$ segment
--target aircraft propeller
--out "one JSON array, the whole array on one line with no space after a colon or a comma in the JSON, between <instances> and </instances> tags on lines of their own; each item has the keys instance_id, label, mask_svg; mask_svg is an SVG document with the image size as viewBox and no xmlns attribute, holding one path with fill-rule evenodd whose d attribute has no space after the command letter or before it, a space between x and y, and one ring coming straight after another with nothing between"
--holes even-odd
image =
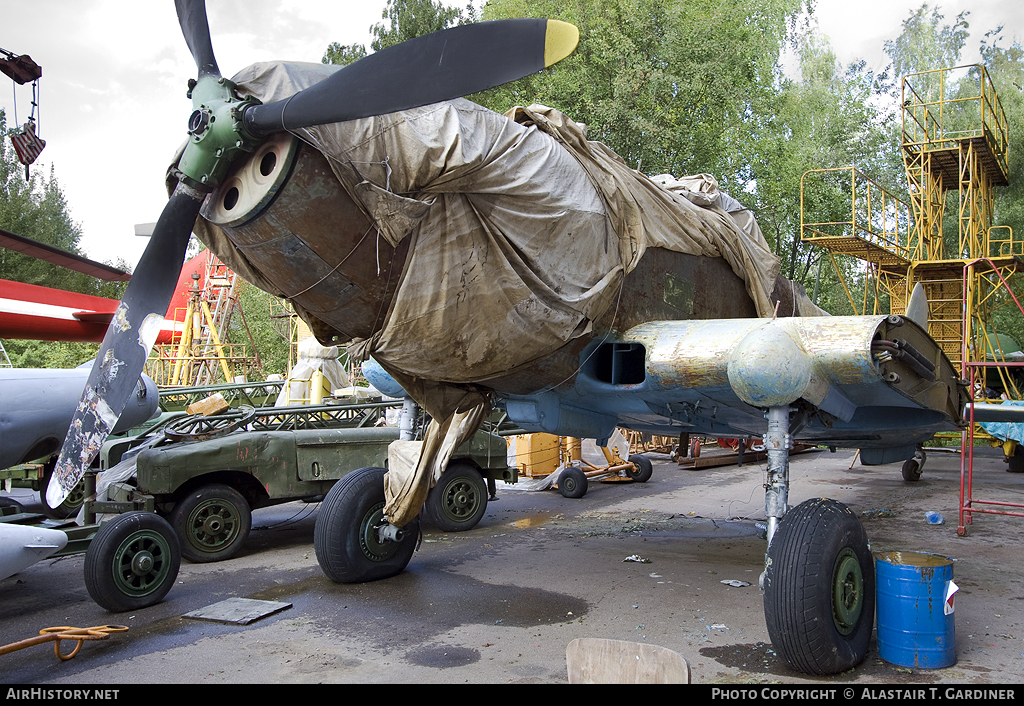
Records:
<instances>
[{"instance_id":1,"label":"aircraft propeller","mask_svg":"<svg viewBox=\"0 0 1024 706\"><path fill-rule=\"evenodd\" d=\"M194 104L188 127L189 141L177 167L178 185L164 209L106 334L45 495L52 508L63 501L85 473L130 396L159 329L159 321L169 304L194 223L206 194L218 186L235 159L253 150L265 136L281 131L384 114L463 96L530 75L570 55L579 40L576 26L555 20L515 19L465 25L419 37L375 53L337 71L331 77L288 98L264 105L253 97L239 98L231 81L221 76L213 50L205 0L174 0L180 27L198 70L198 78L189 81L189 95Z\"/></svg>"}]
</instances>

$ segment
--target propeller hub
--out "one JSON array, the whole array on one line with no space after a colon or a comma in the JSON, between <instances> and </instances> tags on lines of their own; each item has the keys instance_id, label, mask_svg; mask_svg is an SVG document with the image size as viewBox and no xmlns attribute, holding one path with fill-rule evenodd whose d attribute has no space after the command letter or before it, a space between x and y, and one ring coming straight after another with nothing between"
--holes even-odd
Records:
<instances>
[{"instance_id":1,"label":"propeller hub","mask_svg":"<svg viewBox=\"0 0 1024 706\"><path fill-rule=\"evenodd\" d=\"M189 142L178 164L176 176L191 187L205 191L211 191L219 185L225 176L231 163L241 154L251 152L259 140L243 128L242 115L246 108L260 102L252 97L240 98L236 92L236 85L224 77L206 76L189 83L189 92L194 108L188 123Z\"/></svg>"},{"instance_id":2,"label":"propeller hub","mask_svg":"<svg viewBox=\"0 0 1024 706\"><path fill-rule=\"evenodd\" d=\"M196 138L201 138L208 128L210 123L210 113L206 110L195 110L190 117L188 127L189 134Z\"/></svg>"}]
</instances>

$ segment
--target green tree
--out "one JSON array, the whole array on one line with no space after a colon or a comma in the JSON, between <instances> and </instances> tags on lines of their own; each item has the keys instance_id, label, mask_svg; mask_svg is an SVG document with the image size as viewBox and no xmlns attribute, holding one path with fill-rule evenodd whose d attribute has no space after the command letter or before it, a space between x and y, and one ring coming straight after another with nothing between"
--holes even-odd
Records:
<instances>
[{"instance_id":1,"label":"green tree","mask_svg":"<svg viewBox=\"0 0 1024 706\"><path fill-rule=\"evenodd\" d=\"M782 274L803 284L809 292L819 291L819 304L832 313L853 313L827 251L800 242L800 221L802 211L809 222L837 222L850 220L849 172L832 175L803 175L812 170L853 167L875 179L892 165L886 155L892 120L869 99L887 82L887 75L869 72L862 60L841 67L827 39L812 26L795 36L794 45L799 62L799 74L793 78L780 78L775 92L762 94L736 132L740 155L749 165L735 164L745 188L737 197L752 209L775 252L783 259ZM844 280L862 279L863 263L844 257L834 258Z\"/></svg>"},{"instance_id":2,"label":"green tree","mask_svg":"<svg viewBox=\"0 0 1024 706\"><path fill-rule=\"evenodd\" d=\"M994 222L998 225L1006 225L1012 227L1016 239L1024 239L1024 155L1019 145L1012 142L1024 134L1024 49L1018 41L1005 48L998 45L1001 27L987 33L981 48L982 57L994 85L1009 124L1010 138L1008 169L1009 185L995 189Z\"/></svg>"},{"instance_id":3,"label":"green tree","mask_svg":"<svg viewBox=\"0 0 1024 706\"><path fill-rule=\"evenodd\" d=\"M372 28L373 39L370 44L374 52L425 34L476 21L476 12L471 3L462 9L447 6L433 0L388 0L381 17L388 23L377 23Z\"/></svg>"},{"instance_id":4,"label":"green tree","mask_svg":"<svg viewBox=\"0 0 1024 706\"><path fill-rule=\"evenodd\" d=\"M419 36L442 30L454 26L476 21L476 12L471 3L464 9L449 7L433 0L388 0L382 14L382 19L387 21L374 24L371 28L372 35L371 48L374 52ZM333 41L329 46L322 59L322 63L346 65L365 57L368 53L365 45L359 44L344 45Z\"/></svg>"},{"instance_id":5,"label":"green tree","mask_svg":"<svg viewBox=\"0 0 1024 706\"><path fill-rule=\"evenodd\" d=\"M993 213L993 220L996 225L1009 226L1012 230L1015 242L1024 240L1024 161L1019 144L1013 143L1014 137L1024 134L1024 49L1017 40L1008 47L1000 47L1002 27L987 32L981 47L981 54L996 90L1009 125L1011 143L1009 147L1008 176L1008 185L995 189ZM1009 296L1001 295L1002 306L996 310L993 318L995 331L1011 335L1018 344L1024 345L1024 316ZM1019 282L1013 282L1013 288L1019 301L1024 302L1024 289Z\"/></svg>"},{"instance_id":6,"label":"green tree","mask_svg":"<svg viewBox=\"0 0 1024 706\"><path fill-rule=\"evenodd\" d=\"M5 114L0 112L0 228L81 255L79 246L81 227L70 216L66 199L51 166L48 176L42 175L38 169L31 171L28 181L9 140ZM120 299L125 284L107 282L51 264L28 255L0 248L0 278L20 282L109 298ZM4 341L4 346L13 364L18 367L73 367L93 357L99 345L59 342L21 341ZM112 264L123 269L129 269L123 260Z\"/></svg>"},{"instance_id":7,"label":"green tree","mask_svg":"<svg viewBox=\"0 0 1024 706\"><path fill-rule=\"evenodd\" d=\"M800 0L724 0L696 0L685 4L669 0L578 0L569 3L550 0L492 0L483 7L483 18L546 17L572 22L581 30L578 50L558 64L542 72L474 96L474 100L502 113L516 104L542 103L559 109L588 128L590 138L606 143L631 165L649 173L683 174L705 172L726 176L723 185L728 186L735 128L740 125L753 97L773 90L781 52L789 26L803 4Z\"/></svg>"},{"instance_id":8,"label":"green tree","mask_svg":"<svg viewBox=\"0 0 1024 706\"><path fill-rule=\"evenodd\" d=\"M328 47L321 61L325 64L347 65L364 58L367 54L365 45L360 44L342 45L337 42L332 42Z\"/></svg>"},{"instance_id":9,"label":"green tree","mask_svg":"<svg viewBox=\"0 0 1024 706\"><path fill-rule=\"evenodd\" d=\"M885 42L884 47L891 60L895 77L900 77L909 74L956 66L969 33L968 11L960 12L951 26L943 24L944 15L936 8L924 3L904 21L901 34L894 40ZM898 91L898 83L893 86Z\"/></svg>"}]
</instances>

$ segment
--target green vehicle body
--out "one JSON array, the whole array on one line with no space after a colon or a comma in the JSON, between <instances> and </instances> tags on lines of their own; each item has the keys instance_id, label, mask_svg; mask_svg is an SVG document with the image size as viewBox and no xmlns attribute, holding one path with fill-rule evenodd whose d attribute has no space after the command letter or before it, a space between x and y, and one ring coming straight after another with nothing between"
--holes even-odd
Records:
<instances>
[{"instance_id":1,"label":"green vehicle body","mask_svg":"<svg viewBox=\"0 0 1024 706\"><path fill-rule=\"evenodd\" d=\"M388 446L400 437L398 427L380 425L386 408L402 404L379 402L297 408L250 408L243 424L240 411L228 415L223 429L217 430L214 419L171 413L141 435L104 446L101 464L106 470L116 465L128 450L149 440L159 442L137 452L133 480L112 483L107 490L107 500L90 503L96 513L119 513L137 509L165 516L180 539L182 556L196 563L228 559L240 550L250 530L252 510L294 500L320 501L336 482L352 471L368 467L388 468ZM477 433L454 452L444 474L428 498L424 513L443 531L470 530L482 517L489 497L494 498L497 480L514 483L518 480L518 469L507 466L507 446L498 424L488 420Z\"/></svg>"},{"instance_id":2,"label":"green vehicle body","mask_svg":"<svg viewBox=\"0 0 1024 706\"><path fill-rule=\"evenodd\" d=\"M400 437L397 427L366 427L362 428L306 429L282 431L235 432L206 441L184 442L148 449L139 454L136 469L136 492L153 496L158 511L165 511L194 488L211 483L229 484L247 498L252 509L289 501L322 496L340 479L353 470L367 466L387 467L388 445ZM467 463L477 469L486 480L516 482L516 469L507 467L505 440L497 435L481 431L454 452L452 462Z\"/></svg>"}]
</instances>

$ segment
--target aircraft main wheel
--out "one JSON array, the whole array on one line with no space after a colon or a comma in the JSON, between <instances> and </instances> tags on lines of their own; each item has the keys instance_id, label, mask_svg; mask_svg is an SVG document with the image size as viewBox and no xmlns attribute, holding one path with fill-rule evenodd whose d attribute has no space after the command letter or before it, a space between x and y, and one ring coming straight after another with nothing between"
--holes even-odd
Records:
<instances>
[{"instance_id":1,"label":"aircraft main wheel","mask_svg":"<svg viewBox=\"0 0 1024 706\"><path fill-rule=\"evenodd\" d=\"M651 460L647 457L641 454L629 455L628 461L634 465L634 470L627 470L627 475L633 480L637 482L646 482L652 477L653 467Z\"/></svg>"},{"instance_id":2,"label":"aircraft main wheel","mask_svg":"<svg viewBox=\"0 0 1024 706\"><path fill-rule=\"evenodd\" d=\"M588 480L583 471L575 467L568 467L562 471L558 478L557 482L559 491L562 496L566 498L581 498L586 494L588 486Z\"/></svg>"},{"instance_id":3,"label":"aircraft main wheel","mask_svg":"<svg viewBox=\"0 0 1024 706\"><path fill-rule=\"evenodd\" d=\"M181 554L178 539L167 521L155 514L146 512L130 512L116 517L102 525L88 547L84 563L85 585L90 595L97 604L111 612L121 612L143 608L160 602L172 587L178 574Z\"/></svg>"},{"instance_id":4,"label":"aircraft main wheel","mask_svg":"<svg viewBox=\"0 0 1024 706\"><path fill-rule=\"evenodd\" d=\"M466 464L454 464L448 467L427 497L426 506L427 514L435 526L442 530L451 532L468 530L476 526L486 511L488 495L487 488L482 476L474 467Z\"/></svg>"},{"instance_id":5,"label":"aircraft main wheel","mask_svg":"<svg viewBox=\"0 0 1024 706\"><path fill-rule=\"evenodd\" d=\"M236 555L241 549L251 529L251 508L243 496L232 487L221 484L211 484L194 491L178 503L171 514L170 522L180 539L182 555L192 563L206 563L226 560Z\"/></svg>"},{"instance_id":6,"label":"aircraft main wheel","mask_svg":"<svg viewBox=\"0 0 1024 706\"><path fill-rule=\"evenodd\" d=\"M386 524L383 508L385 504L384 487L385 468L369 467L352 471L335 484L327 494L320 508L314 530L314 548L318 562L326 576L337 583L351 583L372 581L390 577L402 572L408 564L417 545L419 534L419 517L402 527L402 535L397 541L379 538L377 528Z\"/></svg>"},{"instance_id":7,"label":"aircraft main wheel","mask_svg":"<svg viewBox=\"0 0 1024 706\"><path fill-rule=\"evenodd\" d=\"M874 564L863 527L852 511L840 502L821 498L806 501L784 515L768 549L764 588L764 608L767 627L773 646L793 669L810 674L835 674L857 666L866 656L874 622Z\"/></svg>"}]
</instances>

